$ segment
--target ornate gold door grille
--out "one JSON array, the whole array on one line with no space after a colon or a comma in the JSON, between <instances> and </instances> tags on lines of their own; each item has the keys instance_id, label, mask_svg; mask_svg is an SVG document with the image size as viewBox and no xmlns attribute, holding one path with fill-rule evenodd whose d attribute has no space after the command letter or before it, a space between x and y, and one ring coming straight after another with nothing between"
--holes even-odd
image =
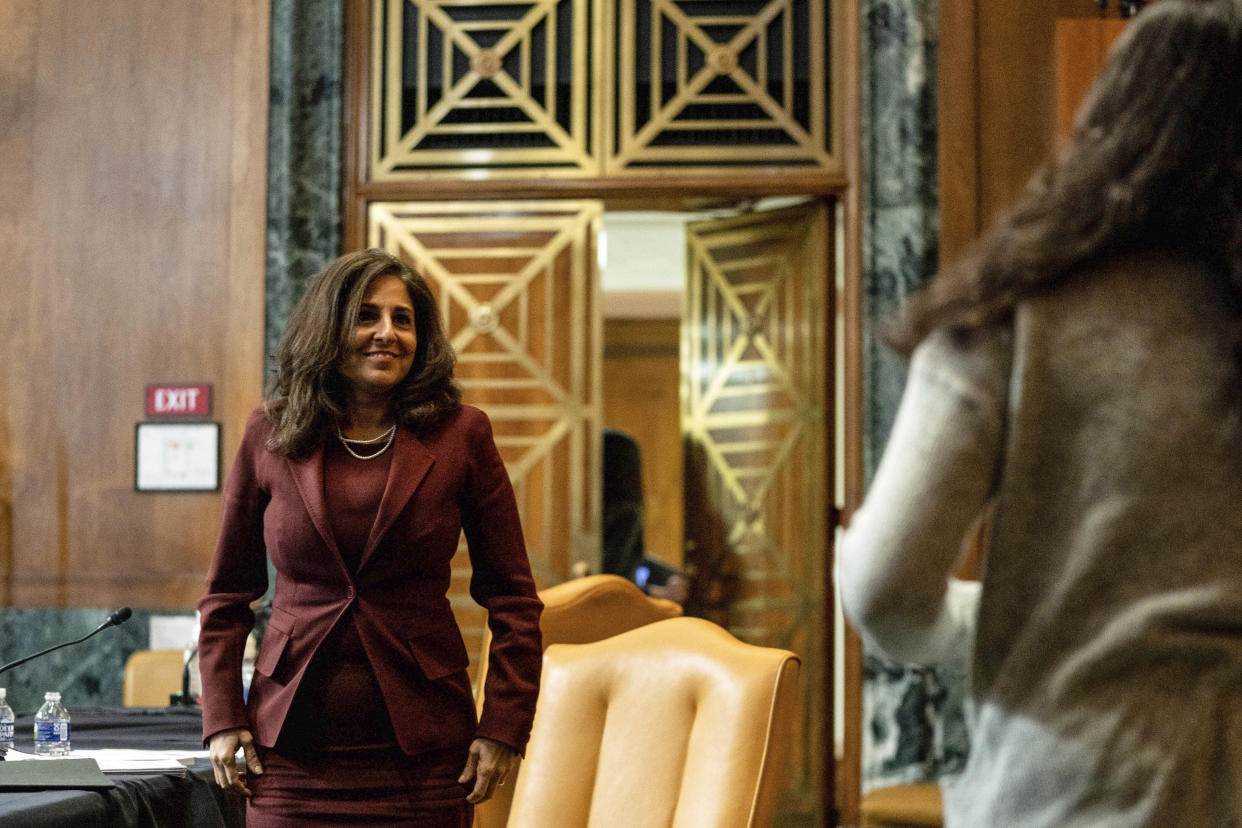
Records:
<instances>
[{"instance_id":1,"label":"ornate gold door grille","mask_svg":"<svg viewBox=\"0 0 1242 828\"><path fill-rule=\"evenodd\" d=\"M432 172L491 171L508 175L546 174L553 169L560 175L595 174L598 168L591 96L593 87L588 49L591 42L589 0L373 0L372 131L371 179L394 180Z\"/></svg>"},{"instance_id":2,"label":"ornate gold door grille","mask_svg":"<svg viewBox=\"0 0 1242 828\"><path fill-rule=\"evenodd\" d=\"M794 774L786 810L806 816L821 808L820 795L831 739L825 739L827 670L824 641L828 547L826 503L830 501L827 437L828 367L831 363L828 338L828 219L824 207L817 205L687 225L689 277L683 340L683 434L687 444L687 559L697 570L695 610L724 625L744 641L794 650L804 659L803 714L793 749Z\"/></svg>"},{"instance_id":3,"label":"ornate gold door grille","mask_svg":"<svg viewBox=\"0 0 1242 828\"><path fill-rule=\"evenodd\" d=\"M369 244L389 250L417 267L431 282L458 358L457 374L466 401L487 411L517 494L529 556L540 587L568 580L573 562L582 561L598 568L599 530L602 324L599 306L594 244L603 207L597 202L540 201L536 202L372 203L369 212ZM467 631L481 634L483 618L466 593L470 562L459 553L451 598Z\"/></svg>"},{"instance_id":4,"label":"ornate gold door grille","mask_svg":"<svg viewBox=\"0 0 1242 828\"><path fill-rule=\"evenodd\" d=\"M610 137L606 173L632 172L653 167L675 167L736 172L739 167L830 167L834 166L829 77L830 35L824 0L634 0L616 3L615 127Z\"/></svg>"},{"instance_id":5,"label":"ornate gold door grille","mask_svg":"<svg viewBox=\"0 0 1242 828\"><path fill-rule=\"evenodd\" d=\"M406 181L431 177L457 178L647 176L671 170L739 175L750 169L841 172L834 86L834 54L840 50L829 9L846 0L372 0L371 84L369 181Z\"/></svg>"}]
</instances>

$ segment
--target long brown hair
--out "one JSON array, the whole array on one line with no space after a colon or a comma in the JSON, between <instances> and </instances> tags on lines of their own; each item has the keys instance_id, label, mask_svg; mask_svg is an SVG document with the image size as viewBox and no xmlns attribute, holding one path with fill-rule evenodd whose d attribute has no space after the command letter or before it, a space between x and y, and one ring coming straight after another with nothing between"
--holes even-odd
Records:
<instances>
[{"instance_id":1,"label":"long brown hair","mask_svg":"<svg viewBox=\"0 0 1242 828\"><path fill-rule=\"evenodd\" d=\"M929 333L941 327L963 332L1009 317L1020 298L1054 288L1087 264L1124 253L1160 250L1193 257L1211 264L1236 302L1242 297L1242 34L1242 0L1163 0L1146 8L1123 32L1078 115L1072 140L1064 155L1033 178L1022 198L958 262L944 270L908 302L887 338L896 351L908 356Z\"/></svg>"},{"instance_id":2,"label":"long brown hair","mask_svg":"<svg viewBox=\"0 0 1242 828\"><path fill-rule=\"evenodd\" d=\"M461 392L453 378L456 356L444 331L433 294L424 278L395 256L378 248L343 254L314 277L290 315L274 359L277 367L265 400L265 410L274 427L268 448L278 455L295 457L305 455L345 411L345 386L339 367L367 290L378 278L392 274L406 286L414 308L417 343L411 371L392 393L393 414L399 425L416 431L434 426L459 408Z\"/></svg>"}]
</instances>

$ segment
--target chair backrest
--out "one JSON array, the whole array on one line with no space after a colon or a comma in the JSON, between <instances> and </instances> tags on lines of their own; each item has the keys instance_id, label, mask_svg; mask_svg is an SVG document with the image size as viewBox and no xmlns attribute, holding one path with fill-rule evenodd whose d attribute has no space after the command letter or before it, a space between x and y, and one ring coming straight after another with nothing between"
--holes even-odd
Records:
<instances>
[{"instance_id":1,"label":"chair backrest","mask_svg":"<svg viewBox=\"0 0 1242 828\"><path fill-rule=\"evenodd\" d=\"M788 745L797 708L799 658L789 651L744 644L715 624L695 617L664 620L591 644L552 646L545 652L543 677L531 741L516 787L508 825L520 828L633 826L718 826L724 828L771 825L788 768Z\"/></svg>"},{"instance_id":2,"label":"chair backrest","mask_svg":"<svg viewBox=\"0 0 1242 828\"><path fill-rule=\"evenodd\" d=\"M630 581L615 575L591 575L566 582L540 591L539 595L544 604L540 625L544 649L553 644L578 644L600 640L652 622L680 616L682 612L681 606L671 601L649 597ZM475 807L474 828L503 828L507 822L514 789L512 774L509 783L497 789L492 799ZM481 713L491 636L489 631L485 631L478 673L477 707Z\"/></svg>"},{"instance_id":3,"label":"chair backrest","mask_svg":"<svg viewBox=\"0 0 1242 828\"><path fill-rule=\"evenodd\" d=\"M129 656L125 665L123 681L123 705L127 707L149 706L154 707L168 707L171 694L179 692L182 688L184 653L181 649L137 650Z\"/></svg>"}]
</instances>

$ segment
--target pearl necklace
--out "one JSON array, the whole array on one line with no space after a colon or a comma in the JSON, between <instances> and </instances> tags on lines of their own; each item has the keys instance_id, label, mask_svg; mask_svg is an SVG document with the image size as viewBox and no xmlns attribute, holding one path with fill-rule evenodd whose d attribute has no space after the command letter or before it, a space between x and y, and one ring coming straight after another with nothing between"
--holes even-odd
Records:
<instances>
[{"instance_id":1,"label":"pearl necklace","mask_svg":"<svg viewBox=\"0 0 1242 828\"><path fill-rule=\"evenodd\" d=\"M367 439L359 439L345 438L338 425L336 429L338 437L347 452L355 458L361 460L373 459L383 454L392 444L395 438L396 423L383 433L373 438ZM372 445L386 438L385 444L375 452L369 455L358 454L350 445Z\"/></svg>"}]
</instances>

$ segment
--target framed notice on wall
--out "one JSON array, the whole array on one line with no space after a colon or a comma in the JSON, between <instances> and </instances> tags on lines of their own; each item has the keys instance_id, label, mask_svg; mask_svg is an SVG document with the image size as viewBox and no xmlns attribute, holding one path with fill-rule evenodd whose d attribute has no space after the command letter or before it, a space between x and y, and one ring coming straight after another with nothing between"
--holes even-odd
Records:
<instances>
[{"instance_id":1,"label":"framed notice on wall","mask_svg":"<svg viewBox=\"0 0 1242 828\"><path fill-rule=\"evenodd\" d=\"M142 492L212 492L218 490L220 482L220 423L147 423L136 424L135 449L135 490Z\"/></svg>"}]
</instances>

